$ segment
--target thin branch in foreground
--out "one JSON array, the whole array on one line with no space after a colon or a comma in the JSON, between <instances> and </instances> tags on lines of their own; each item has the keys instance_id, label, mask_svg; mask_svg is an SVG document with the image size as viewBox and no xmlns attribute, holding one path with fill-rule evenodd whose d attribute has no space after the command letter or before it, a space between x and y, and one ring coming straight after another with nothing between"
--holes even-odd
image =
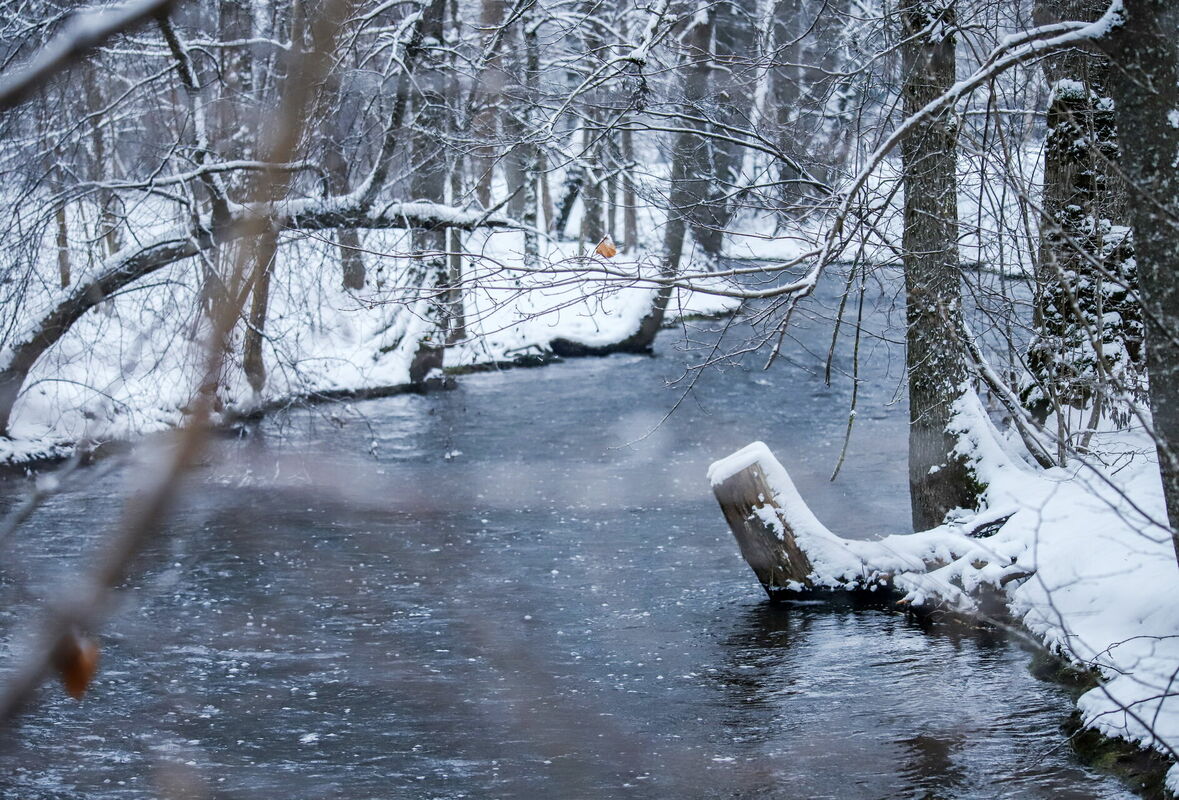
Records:
<instances>
[{"instance_id":1,"label":"thin branch in foreground","mask_svg":"<svg viewBox=\"0 0 1179 800\"><path fill-rule=\"evenodd\" d=\"M117 34L121 33L148 19L165 13L175 0L136 0L130 3L100 10L87 9L72 17L58 34L14 74L0 80L0 111L7 110L18 105L52 76Z\"/></svg>"}]
</instances>

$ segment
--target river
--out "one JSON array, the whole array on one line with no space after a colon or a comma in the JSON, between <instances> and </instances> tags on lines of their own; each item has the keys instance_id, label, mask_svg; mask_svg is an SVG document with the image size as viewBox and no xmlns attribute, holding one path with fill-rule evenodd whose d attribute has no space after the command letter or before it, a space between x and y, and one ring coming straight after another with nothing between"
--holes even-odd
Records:
<instances>
[{"instance_id":1,"label":"river","mask_svg":"<svg viewBox=\"0 0 1179 800\"><path fill-rule=\"evenodd\" d=\"M102 637L102 670L81 704L50 684L0 754L0 797L9 798L673 798L1131 798L1119 784L1076 763L1061 728L1072 707L1066 690L1030 676L1028 653L1001 632L919 624L891 608L817 603L770 605L740 556L705 481L706 464L758 438L770 444L824 523L842 535L866 537L908 529L901 349L885 340L864 339L859 412L844 470L830 483L849 409L850 338L843 337L831 388L821 378L831 323L802 313L779 361L763 372L764 355L726 359L704 371L670 418L663 419L696 374L684 367L710 359L722 320L661 333L657 358L619 356L462 377L455 391L319 407L272 417L241 439L222 441L192 482L165 535L153 544ZM37 600L63 592L160 452L160 444L100 465L37 512L5 555L3 621L6 664ZM887 327L887 291L867 326ZM0 498L10 506L26 488L9 480ZM733 344L751 331L741 323L728 332Z\"/></svg>"}]
</instances>

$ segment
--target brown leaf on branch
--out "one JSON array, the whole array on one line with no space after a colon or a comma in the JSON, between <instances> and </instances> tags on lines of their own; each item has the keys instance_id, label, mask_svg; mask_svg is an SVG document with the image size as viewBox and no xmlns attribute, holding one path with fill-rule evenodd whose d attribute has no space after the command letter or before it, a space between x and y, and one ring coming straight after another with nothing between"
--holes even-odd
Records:
<instances>
[{"instance_id":1,"label":"brown leaf on branch","mask_svg":"<svg viewBox=\"0 0 1179 800\"><path fill-rule=\"evenodd\" d=\"M598 244L595 250L595 254L600 255L606 258L613 258L618 252L616 247L610 236L606 235Z\"/></svg>"}]
</instances>

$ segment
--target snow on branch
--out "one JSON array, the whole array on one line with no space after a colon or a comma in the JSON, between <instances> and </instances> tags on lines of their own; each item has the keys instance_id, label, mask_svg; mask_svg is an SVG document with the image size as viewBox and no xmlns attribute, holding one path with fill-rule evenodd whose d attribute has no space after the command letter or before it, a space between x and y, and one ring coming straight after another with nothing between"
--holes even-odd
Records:
<instances>
[{"instance_id":1,"label":"snow on branch","mask_svg":"<svg viewBox=\"0 0 1179 800\"><path fill-rule=\"evenodd\" d=\"M15 73L0 80L0 110L6 110L17 105L53 75L111 37L151 17L165 13L174 0L135 0L134 2L102 9L88 9L76 14L64 25L62 30Z\"/></svg>"},{"instance_id":2,"label":"snow on branch","mask_svg":"<svg viewBox=\"0 0 1179 800\"><path fill-rule=\"evenodd\" d=\"M824 268L841 249L841 238L846 220L852 215L854 201L867 185L873 173L915 126L953 106L1012 67L1057 51L1096 43L1107 37L1124 22L1123 0L1113 0L1100 19L1090 23L1057 23L1032 29L1003 40L971 75L955 84L946 92L903 121L871 155L846 190L814 266L801 278L779 287L777 294L801 297L812 292Z\"/></svg>"}]
</instances>

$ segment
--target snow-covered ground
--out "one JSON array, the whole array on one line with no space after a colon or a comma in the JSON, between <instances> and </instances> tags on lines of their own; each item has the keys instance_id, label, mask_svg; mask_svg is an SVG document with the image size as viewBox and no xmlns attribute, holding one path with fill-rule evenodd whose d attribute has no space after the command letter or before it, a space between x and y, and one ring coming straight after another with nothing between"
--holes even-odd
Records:
<instances>
[{"instance_id":1,"label":"snow-covered ground","mask_svg":"<svg viewBox=\"0 0 1179 800\"><path fill-rule=\"evenodd\" d=\"M191 398L204 346L204 328L196 278L179 265L107 301L85 315L36 365L15 408L9 439L0 439L0 462L14 463L61 454L82 436L96 441L131 438L178 425ZM240 336L220 396L227 409L238 410L326 391L361 390L409 383L408 367L426 325L427 297L410 283L409 237L398 232L375 232L364 236L369 282L363 291L341 289L339 249L325 237L307 237L285 243L274 271L264 353L268 378L262 393L254 394L240 369ZM447 367L510 361L520 356L548 352L550 341L559 337L596 345L620 341L635 330L652 302L654 286L641 278L657 274L657 260L640 250L617 254L608 264L623 277L586 277L599 257L585 254L576 242L545 243L540 265L524 265L521 233L503 231L468 234L465 240L464 304L468 338L446 350ZM668 309L668 321L690 315L719 313L736 307L737 301L709 293L677 291ZM26 327L59 293L45 286L22 306Z\"/></svg>"},{"instance_id":2,"label":"snow-covered ground","mask_svg":"<svg viewBox=\"0 0 1179 800\"><path fill-rule=\"evenodd\" d=\"M1002 592L1014 617L1047 647L1076 664L1097 670L1104 680L1078 700L1084 723L1110 736L1125 738L1174 758L1179 744L1179 613L1172 599L1179 594L1179 568L1170 536L1154 444L1142 428L1096 435L1093 460L1047 471L1032 464L1018 439L1006 438L994 427L972 392L959 401L958 416L962 446L987 486L983 512L928 531L865 542L842 539L815 519L782 467L764 445L758 442L714 464L708 475L715 486L746 467L759 463L813 568L816 585L871 585L874 576L887 574L914 603L940 603L967 611L974 609L973 591L987 583ZM996 533L983 539L964 533L1008 517ZM1179 792L1179 765L1168 773L1169 789Z\"/></svg>"}]
</instances>

